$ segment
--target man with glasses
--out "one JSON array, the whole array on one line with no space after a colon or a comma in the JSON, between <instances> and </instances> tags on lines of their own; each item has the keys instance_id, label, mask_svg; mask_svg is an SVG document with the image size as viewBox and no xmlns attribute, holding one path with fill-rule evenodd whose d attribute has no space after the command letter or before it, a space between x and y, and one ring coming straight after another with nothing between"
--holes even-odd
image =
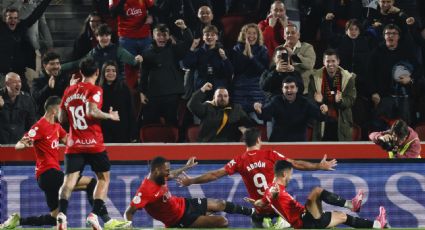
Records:
<instances>
[{"instance_id":1,"label":"man with glasses","mask_svg":"<svg viewBox=\"0 0 425 230\"><path fill-rule=\"evenodd\" d=\"M394 119L401 118L409 124L411 120L410 115L410 106L409 106L412 87L418 77L421 76L423 71L416 60L414 53L400 43L400 36L401 30L396 24L388 24L384 29L383 34L385 42L376 48L372 53L368 70L369 88L372 103L376 109L376 113L378 120L382 119Z\"/></svg>"}]
</instances>

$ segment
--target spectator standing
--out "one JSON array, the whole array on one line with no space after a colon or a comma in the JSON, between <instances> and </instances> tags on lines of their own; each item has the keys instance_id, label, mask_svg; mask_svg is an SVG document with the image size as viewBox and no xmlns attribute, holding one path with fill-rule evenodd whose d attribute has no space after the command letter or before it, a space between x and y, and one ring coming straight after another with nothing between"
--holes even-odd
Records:
<instances>
[{"instance_id":1,"label":"spectator standing","mask_svg":"<svg viewBox=\"0 0 425 230\"><path fill-rule=\"evenodd\" d=\"M275 48L280 45L284 43L284 29L289 22L286 15L286 11L284 3L278 0L277 0L272 3L270 8L270 12L266 19L259 22L259 27L262 32L264 39L264 43L268 50L269 58L272 59L274 52Z\"/></svg>"},{"instance_id":2,"label":"spectator standing","mask_svg":"<svg viewBox=\"0 0 425 230\"><path fill-rule=\"evenodd\" d=\"M142 73L139 86L140 98L142 105L142 116L143 124L159 123L160 117L164 118L166 123L177 125L177 110L180 97L184 92L183 75L178 62L186 55L192 42L192 36L190 31L186 26L183 20L177 20L175 24L181 29L184 36L184 42L173 44L170 39L170 33L168 28L165 24L160 24L155 27L153 34L154 41L149 49L143 53Z\"/></svg>"},{"instance_id":3,"label":"spectator standing","mask_svg":"<svg viewBox=\"0 0 425 230\"><path fill-rule=\"evenodd\" d=\"M276 95L265 105L259 102L254 103L253 106L259 118L264 120L273 121L271 135L269 139L270 142L284 142L307 141L307 128L308 122L312 119L322 120L326 119L327 105L322 105L319 110L319 106L313 103L305 97L297 93L298 89L295 78L289 76L282 81L282 95Z\"/></svg>"},{"instance_id":4,"label":"spectator standing","mask_svg":"<svg viewBox=\"0 0 425 230\"><path fill-rule=\"evenodd\" d=\"M27 37L28 30L42 15L48 6L51 0L43 0L25 20L19 20L19 11L15 8L6 8L4 15L4 21L0 21L0 61L0 74L2 79L6 73L13 72L21 76L23 80L22 84L23 90L29 92L29 87L25 77L25 68L29 66L36 59L28 60L34 57L34 50L30 46Z\"/></svg>"},{"instance_id":5,"label":"spectator standing","mask_svg":"<svg viewBox=\"0 0 425 230\"><path fill-rule=\"evenodd\" d=\"M0 90L0 144L13 144L20 140L24 133L29 130L36 120L36 114L35 109L36 107L33 100L29 94L21 90L22 85L20 76L16 73L10 72L5 76L5 87Z\"/></svg>"},{"instance_id":6,"label":"spectator standing","mask_svg":"<svg viewBox=\"0 0 425 230\"><path fill-rule=\"evenodd\" d=\"M110 10L112 15L118 19L118 28L119 44L135 56L141 53L148 48L152 41L151 32L151 25L153 22L153 17L148 14L148 10L154 6L154 0L112 0L110 3ZM128 85L131 89L135 88L138 78L138 69L133 67L127 66L125 70L125 74Z\"/></svg>"},{"instance_id":7,"label":"spectator standing","mask_svg":"<svg viewBox=\"0 0 425 230\"><path fill-rule=\"evenodd\" d=\"M265 102L265 96L260 87L259 82L261 75L267 68L269 64L267 49L264 45L262 34L257 25L253 23L244 26L241 30L238 39L238 43L233 47L232 64L234 65L235 73L232 84L233 94L233 102L241 105L246 113L255 116L252 106L253 102Z\"/></svg>"},{"instance_id":8,"label":"spectator standing","mask_svg":"<svg viewBox=\"0 0 425 230\"><path fill-rule=\"evenodd\" d=\"M284 46L290 54L292 64L296 71L300 73L303 80L304 86L308 86L309 82L309 78L313 70L315 64L316 58L316 54L312 45L308 43L300 41L300 33L298 27L294 24L288 24L285 28L285 42ZM303 94L307 94L307 87L305 87L304 92L299 92Z\"/></svg>"},{"instance_id":9,"label":"spectator standing","mask_svg":"<svg viewBox=\"0 0 425 230\"><path fill-rule=\"evenodd\" d=\"M193 114L201 119L201 124L198 138L198 142L240 142L241 132L245 127L249 127L254 124L239 104L230 104L228 90L224 88L216 88L212 101L205 101L208 91L213 90L213 85L208 82L193 94L187 105L189 109Z\"/></svg>"},{"instance_id":10,"label":"spectator standing","mask_svg":"<svg viewBox=\"0 0 425 230\"><path fill-rule=\"evenodd\" d=\"M123 78L118 78L118 65L113 61L106 61L102 66L99 84L103 90L103 100L102 111L108 111L112 106L120 115L120 120L117 122L106 120L102 121L102 129L105 143L128 143L135 139L136 131L136 120L134 116L134 110L131 93Z\"/></svg>"},{"instance_id":11,"label":"spectator standing","mask_svg":"<svg viewBox=\"0 0 425 230\"><path fill-rule=\"evenodd\" d=\"M135 66L144 60L141 55L134 56L124 48L122 46L112 43L112 32L110 27L106 24L102 24L97 28L96 32L96 38L98 42L98 45L90 51L85 57L94 59L99 69L101 69L105 61L111 60L115 61L118 65L118 73L120 77L124 71L124 64ZM65 69L77 69L78 65L81 60L78 60L73 62L64 64Z\"/></svg>"},{"instance_id":12,"label":"spectator standing","mask_svg":"<svg viewBox=\"0 0 425 230\"><path fill-rule=\"evenodd\" d=\"M410 17L405 14L402 10L394 6L395 0L378 0L378 4L377 9L371 8L369 13L365 21L366 29L380 41L383 39L383 30L387 24L393 24L397 25L400 29L400 34L402 38L405 38L408 32L408 28L406 24L406 20Z\"/></svg>"},{"instance_id":13,"label":"spectator standing","mask_svg":"<svg viewBox=\"0 0 425 230\"><path fill-rule=\"evenodd\" d=\"M371 61L368 67L369 91L371 96L371 100L376 109L376 114L378 119L396 119L401 118L410 125L411 119L410 107L411 97L411 90L415 83L423 73L423 69L419 66L415 57L405 46L400 43L400 35L401 31L399 27L393 24L389 24L384 29L384 35L385 43L378 46L371 54ZM377 128L383 130L382 128L376 127Z\"/></svg>"},{"instance_id":14,"label":"spectator standing","mask_svg":"<svg viewBox=\"0 0 425 230\"><path fill-rule=\"evenodd\" d=\"M100 24L102 23L102 19L100 15L96 12L91 12L86 19L83 26L82 30L74 42L73 49L73 60L77 60L83 57L91 50L97 46L98 42L96 38L95 32Z\"/></svg>"},{"instance_id":15,"label":"spectator standing","mask_svg":"<svg viewBox=\"0 0 425 230\"><path fill-rule=\"evenodd\" d=\"M217 41L218 39L218 29L214 26L206 26L203 30L203 43L199 49L196 49L199 44L199 39L194 39L189 51L182 62L184 67L196 72L194 79L194 89L196 90L202 87L207 82L211 82L215 88L222 87L228 88L234 71L232 63L228 58L225 51Z\"/></svg>"},{"instance_id":16,"label":"spectator standing","mask_svg":"<svg viewBox=\"0 0 425 230\"><path fill-rule=\"evenodd\" d=\"M335 50L330 49L325 51L323 58L323 67L315 71L311 77L309 88L309 94L310 98L320 105L327 105L328 109L328 119L323 123L317 122L313 127L313 140L332 141L352 141L352 129L353 121L351 109L354 103L356 97L355 80L355 76L351 73L339 66L340 61L338 55Z\"/></svg>"}]
</instances>

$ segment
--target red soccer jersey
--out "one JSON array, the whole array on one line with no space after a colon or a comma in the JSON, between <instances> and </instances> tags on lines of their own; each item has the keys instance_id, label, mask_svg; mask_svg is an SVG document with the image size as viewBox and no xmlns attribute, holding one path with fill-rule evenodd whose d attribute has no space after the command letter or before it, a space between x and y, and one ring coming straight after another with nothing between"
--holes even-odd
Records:
<instances>
[{"instance_id":1,"label":"red soccer jersey","mask_svg":"<svg viewBox=\"0 0 425 230\"><path fill-rule=\"evenodd\" d=\"M59 161L59 140L65 137L66 133L64 129L57 123L52 124L43 117L38 121L37 121L25 135L33 141L34 145L34 150L36 158L36 169L35 167L36 178L38 179L40 175L49 169L53 168L59 170L60 170Z\"/></svg>"},{"instance_id":2,"label":"red soccer jersey","mask_svg":"<svg viewBox=\"0 0 425 230\"><path fill-rule=\"evenodd\" d=\"M263 198L263 202L270 203L275 212L284 218L290 223L292 227L297 228L302 228L303 224L301 216L306 211L305 207L293 198L286 190L285 186L276 183L272 183L269 187L279 186L279 193L277 197L273 198L269 188L267 189L265 194Z\"/></svg>"},{"instance_id":3,"label":"red soccer jersey","mask_svg":"<svg viewBox=\"0 0 425 230\"><path fill-rule=\"evenodd\" d=\"M183 216L185 209L185 202L184 198L171 195L169 190L167 184L163 185L158 185L153 181L145 178L142 183L133 199L130 204L133 207L140 209L144 208L151 217L164 223L166 227L173 226L178 223Z\"/></svg>"},{"instance_id":4,"label":"red soccer jersey","mask_svg":"<svg viewBox=\"0 0 425 230\"><path fill-rule=\"evenodd\" d=\"M251 150L253 151L248 151L237 156L225 165L225 169L228 174L231 175L237 172L241 175L248 192L250 198L257 200L262 198L266 189L267 189L269 184L272 183L274 176L273 168L276 161L281 160L286 160L285 156L275 151L271 150ZM270 208L262 208L264 209L257 208L257 212L266 214L267 213L274 213Z\"/></svg>"},{"instance_id":5,"label":"red soccer jersey","mask_svg":"<svg viewBox=\"0 0 425 230\"><path fill-rule=\"evenodd\" d=\"M100 124L100 121L91 117L87 114L89 103L95 103L100 111L103 101L103 89L88 82L80 82L67 88L64 93L61 104L61 109L66 111L70 127L69 130L69 135L65 152L66 154L83 153L99 153L105 151L103 136Z\"/></svg>"},{"instance_id":6,"label":"red soccer jersey","mask_svg":"<svg viewBox=\"0 0 425 230\"><path fill-rule=\"evenodd\" d=\"M154 5L154 0L127 0L124 6L124 15L118 15L118 35L121 37L138 39L139 38L145 38L150 36L151 32L151 24L145 24L146 19L147 15L147 9ZM109 7L117 6L120 0L109 0Z\"/></svg>"}]
</instances>

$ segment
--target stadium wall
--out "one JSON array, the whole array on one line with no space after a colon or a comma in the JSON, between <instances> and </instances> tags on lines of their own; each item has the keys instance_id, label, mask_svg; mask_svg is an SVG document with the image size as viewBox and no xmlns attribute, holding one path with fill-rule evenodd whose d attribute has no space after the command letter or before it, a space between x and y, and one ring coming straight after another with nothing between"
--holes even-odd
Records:
<instances>
[{"instance_id":1,"label":"stadium wall","mask_svg":"<svg viewBox=\"0 0 425 230\"><path fill-rule=\"evenodd\" d=\"M359 216L367 218L374 218L378 213L378 209L380 205L386 206L391 226L404 228L425 227L425 169L423 160L414 161L384 160L386 154L374 145L364 143L348 144L312 144L279 144L267 145L262 148L273 148L292 158L313 159L319 160L325 152L330 157L339 159L337 170L329 172L319 171L305 172L295 171L293 179L288 187L291 194L303 204L310 190L316 186L320 186L337 193L350 200L358 189L363 188L367 196ZM219 168L234 155L244 150L243 144L234 144L194 145L182 144L122 145L108 146L108 150L113 161L111 184L107 204L111 217L120 218L142 180L148 173L147 161L158 155L162 155L173 161L172 167L179 167L189 156L196 155L202 162L187 173L192 176L198 175L206 171ZM4 221L12 212L19 212L22 216L37 215L48 212L44 197L35 180L32 151L15 152L11 146L0 148L1 175L0 192L0 221ZM233 175L205 185L193 185L187 188L178 187L174 181L169 182L171 193L178 196L191 197L206 197L224 199L249 206L242 200L247 194L240 175ZM77 192L72 194L68 216L71 227L84 227L85 217L91 211L84 192ZM158 227L162 225L151 218L142 210L135 215L135 227ZM229 220L231 227L249 227L249 218L236 215L226 215ZM325 210L344 210L324 205ZM94 176L87 167L84 174Z\"/></svg>"}]
</instances>

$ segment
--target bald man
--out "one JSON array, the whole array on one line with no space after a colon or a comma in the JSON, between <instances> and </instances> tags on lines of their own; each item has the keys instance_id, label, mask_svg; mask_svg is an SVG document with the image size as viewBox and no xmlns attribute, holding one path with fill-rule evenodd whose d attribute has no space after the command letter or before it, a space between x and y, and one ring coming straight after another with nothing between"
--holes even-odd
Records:
<instances>
[{"instance_id":1,"label":"bald man","mask_svg":"<svg viewBox=\"0 0 425 230\"><path fill-rule=\"evenodd\" d=\"M8 72L5 77L5 87L0 89L0 144L13 144L17 142L30 127L34 124L36 119L35 104L32 98L28 93L21 91L22 84L21 81L21 77L17 74L13 72Z\"/></svg>"}]
</instances>

